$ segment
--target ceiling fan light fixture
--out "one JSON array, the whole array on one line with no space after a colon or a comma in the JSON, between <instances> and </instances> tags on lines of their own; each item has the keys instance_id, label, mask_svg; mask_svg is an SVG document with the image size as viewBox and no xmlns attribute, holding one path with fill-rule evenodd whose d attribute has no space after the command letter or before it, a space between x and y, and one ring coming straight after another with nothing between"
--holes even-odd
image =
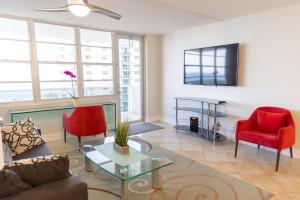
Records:
<instances>
[{"instance_id":1,"label":"ceiling fan light fixture","mask_svg":"<svg viewBox=\"0 0 300 200\"><path fill-rule=\"evenodd\" d=\"M71 5L68 6L68 7L71 13L78 17L83 17L88 15L90 11L90 8L85 5L77 4L73 5L75 4Z\"/></svg>"}]
</instances>

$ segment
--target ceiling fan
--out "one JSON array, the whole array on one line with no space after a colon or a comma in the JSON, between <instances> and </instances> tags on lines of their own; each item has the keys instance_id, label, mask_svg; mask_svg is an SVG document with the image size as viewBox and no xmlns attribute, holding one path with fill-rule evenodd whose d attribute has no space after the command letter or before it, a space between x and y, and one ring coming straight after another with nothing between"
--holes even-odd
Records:
<instances>
[{"instance_id":1,"label":"ceiling fan","mask_svg":"<svg viewBox=\"0 0 300 200\"><path fill-rule=\"evenodd\" d=\"M39 9L36 11L51 12L69 12L69 11L76 16L81 17L83 17L89 14L90 12L94 12L100 14L119 20L121 17L122 16L118 14L109 10L90 4L89 4L87 0L68 0L68 4L62 7L54 8L49 8Z\"/></svg>"}]
</instances>

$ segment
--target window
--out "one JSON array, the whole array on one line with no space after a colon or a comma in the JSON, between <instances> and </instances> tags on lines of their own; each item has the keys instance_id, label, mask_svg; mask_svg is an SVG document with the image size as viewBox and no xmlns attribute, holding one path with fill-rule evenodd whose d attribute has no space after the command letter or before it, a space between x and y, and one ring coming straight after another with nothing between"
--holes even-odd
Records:
<instances>
[{"instance_id":1,"label":"window","mask_svg":"<svg viewBox=\"0 0 300 200\"><path fill-rule=\"evenodd\" d=\"M121 112L128 112L129 108L128 99L129 101L128 96L128 87L121 87Z\"/></svg>"},{"instance_id":2,"label":"window","mask_svg":"<svg viewBox=\"0 0 300 200\"><path fill-rule=\"evenodd\" d=\"M130 79L122 79L123 85L130 85Z\"/></svg>"},{"instance_id":3,"label":"window","mask_svg":"<svg viewBox=\"0 0 300 200\"><path fill-rule=\"evenodd\" d=\"M75 38L75 32L73 27L62 26L46 24L42 23L35 23L35 31L37 51L37 56L39 72L40 85L40 89L41 99L48 99L69 98L68 93L74 93L78 96L77 85L77 81L72 82L63 72L67 70L77 74L76 61ZM72 84L74 84L75 90L73 91Z\"/></svg>"},{"instance_id":4,"label":"window","mask_svg":"<svg viewBox=\"0 0 300 200\"><path fill-rule=\"evenodd\" d=\"M100 31L71 26L58 25L40 21L21 19L10 19L0 17L0 103L29 101L29 102L39 104L41 100L65 99L70 98L68 93L74 93L82 98L87 97L97 97L111 95L115 95L114 86L114 66L112 32ZM134 81L138 79L138 72L134 72L133 67L139 68L141 64L134 61L133 52L137 59L139 55L136 47L130 48L124 45L124 61L120 69L123 74L124 81L120 80L120 84L131 85ZM77 76L73 81L63 73L69 70ZM220 67L220 74L222 70ZM114 55L116 57L120 55Z\"/></svg>"},{"instance_id":5,"label":"window","mask_svg":"<svg viewBox=\"0 0 300 200\"><path fill-rule=\"evenodd\" d=\"M94 96L109 95L113 95L114 91L113 86L113 79L112 46L112 40L110 32L106 32L84 29L80 29L81 47L81 52L83 59L83 66L84 96Z\"/></svg>"},{"instance_id":6,"label":"window","mask_svg":"<svg viewBox=\"0 0 300 200\"><path fill-rule=\"evenodd\" d=\"M28 34L27 21L8 19L4 18L0 18L0 71L1 69L0 78L0 102L5 102L24 101L33 100L30 57L29 38Z\"/></svg>"}]
</instances>

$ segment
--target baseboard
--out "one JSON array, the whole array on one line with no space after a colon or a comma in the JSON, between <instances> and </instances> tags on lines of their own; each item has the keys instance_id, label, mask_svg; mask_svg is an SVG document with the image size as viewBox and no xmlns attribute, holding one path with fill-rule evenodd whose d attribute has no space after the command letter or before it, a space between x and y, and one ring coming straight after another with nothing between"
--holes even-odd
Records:
<instances>
[{"instance_id":1,"label":"baseboard","mask_svg":"<svg viewBox=\"0 0 300 200\"><path fill-rule=\"evenodd\" d=\"M176 122L175 119L163 117L161 117L161 121L168 124L173 125L175 126Z\"/></svg>"},{"instance_id":2,"label":"baseboard","mask_svg":"<svg viewBox=\"0 0 300 200\"><path fill-rule=\"evenodd\" d=\"M171 118L167 118L158 116L152 116L154 117L150 117L146 118L146 121L149 122L157 121L161 121L165 123L169 124L173 126L175 125L175 120ZM60 132L56 133L46 134L43 134L43 135L47 141L62 140L63 140L63 134ZM293 150L294 156L295 158L299 158L300 160L300 149L294 148ZM275 153L276 153L276 150L274 149L262 146L261 145L261 149ZM241 143L254 148L255 150L257 147L257 145L250 143L241 141ZM287 149L282 151L282 155L290 156L289 149ZM228 139L232 141L235 141L234 135L230 134L231 135L227 134Z\"/></svg>"},{"instance_id":3,"label":"baseboard","mask_svg":"<svg viewBox=\"0 0 300 200\"><path fill-rule=\"evenodd\" d=\"M175 123L176 125L175 119L163 117L161 117L161 121L168 124L175 126ZM294 158L299 158L300 160L300 149L296 148L293 148L293 154ZM261 146L261 149L265 149L267 151L275 153L277 152L276 149L269 148L267 147ZM242 142L241 143L245 144L245 145L253 147L253 148L257 148L257 145L247 142L240 141ZM282 155L289 156L290 156L290 154L289 149L286 149L282 151ZM229 140L234 141L235 141L234 134L226 134Z\"/></svg>"},{"instance_id":4,"label":"baseboard","mask_svg":"<svg viewBox=\"0 0 300 200\"><path fill-rule=\"evenodd\" d=\"M161 120L161 116L148 116L150 117L146 117L145 121L148 122L162 121Z\"/></svg>"},{"instance_id":5,"label":"baseboard","mask_svg":"<svg viewBox=\"0 0 300 200\"><path fill-rule=\"evenodd\" d=\"M294 147L293 152L295 158L299 158L300 160L300 149L296 148L295 149Z\"/></svg>"},{"instance_id":6,"label":"baseboard","mask_svg":"<svg viewBox=\"0 0 300 200\"><path fill-rule=\"evenodd\" d=\"M293 154L294 158L300 158L300 149L293 148ZM260 149L263 149L267 151L271 152L275 154L277 153L277 150L275 149L263 146L261 146ZM257 149L257 144L250 143L248 142L240 141L240 143L241 143L248 146L253 147L255 149ZM289 157L290 156L290 152L289 149L284 149L286 150L282 150L281 154ZM229 137L228 138L228 139L234 142L235 142L235 138Z\"/></svg>"}]
</instances>

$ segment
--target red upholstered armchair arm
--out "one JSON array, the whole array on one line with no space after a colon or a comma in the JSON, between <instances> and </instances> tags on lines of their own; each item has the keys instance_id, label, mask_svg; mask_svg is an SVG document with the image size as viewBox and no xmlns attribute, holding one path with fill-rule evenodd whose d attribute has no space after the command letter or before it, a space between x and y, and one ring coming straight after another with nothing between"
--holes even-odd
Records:
<instances>
[{"instance_id":1,"label":"red upholstered armchair arm","mask_svg":"<svg viewBox=\"0 0 300 200\"><path fill-rule=\"evenodd\" d=\"M253 124L251 120L240 120L237 122L236 129L236 139L240 138L237 136L239 136L239 132L242 131L254 129Z\"/></svg>"},{"instance_id":2,"label":"red upholstered armchair arm","mask_svg":"<svg viewBox=\"0 0 300 200\"><path fill-rule=\"evenodd\" d=\"M278 137L277 135L278 141L278 145L277 143L278 149L283 149L291 147L295 144L295 127L293 126L287 126L289 127L284 127L279 129L278 132Z\"/></svg>"}]
</instances>

